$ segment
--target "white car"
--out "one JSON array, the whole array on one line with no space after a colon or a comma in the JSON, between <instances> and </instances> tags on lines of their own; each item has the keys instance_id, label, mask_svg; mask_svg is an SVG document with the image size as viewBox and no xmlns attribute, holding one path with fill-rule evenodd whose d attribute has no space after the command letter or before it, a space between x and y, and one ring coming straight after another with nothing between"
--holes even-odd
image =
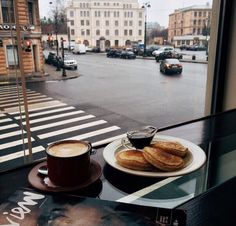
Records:
<instances>
[{"instance_id":1,"label":"white car","mask_svg":"<svg viewBox=\"0 0 236 226\"><path fill-rule=\"evenodd\" d=\"M174 47L169 46L167 47L162 47L157 50L154 50L152 53L152 55L156 57L157 56L159 56L159 54L167 51L174 51Z\"/></svg>"},{"instance_id":2,"label":"white car","mask_svg":"<svg viewBox=\"0 0 236 226\"><path fill-rule=\"evenodd\" d=\"M75 59L71 58L69 57L71 56L65 55L64 58L64 67L67 69L72 69L76 70L77 68L77 61ZM59 61L61 63L61 67L63 67L63 63L61 57Z\"/></svg>"}]
</instances>

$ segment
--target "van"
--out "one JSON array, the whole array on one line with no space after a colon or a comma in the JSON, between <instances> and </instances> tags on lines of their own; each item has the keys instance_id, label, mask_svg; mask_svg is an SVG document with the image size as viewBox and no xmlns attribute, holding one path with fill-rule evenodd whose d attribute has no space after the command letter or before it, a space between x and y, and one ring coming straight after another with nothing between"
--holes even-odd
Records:
<instances>
[{"instance_id":1,"label":"van","mask_svg":"<svg viewBox=\"0 0 236 226\"><path fill-rule=\"evenodd\" d=\"M75 54L85 54L86 52L86 46L83 44L75 44L74 48L72 52Z\"/></svg>"}]
</instances>

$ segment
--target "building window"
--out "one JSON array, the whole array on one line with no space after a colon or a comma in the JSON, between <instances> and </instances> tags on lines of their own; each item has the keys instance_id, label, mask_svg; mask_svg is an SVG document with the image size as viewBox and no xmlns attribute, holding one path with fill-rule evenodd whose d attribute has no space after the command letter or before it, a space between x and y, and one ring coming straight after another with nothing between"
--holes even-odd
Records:
<instances>
[{"instance_id":1,"label":"building window","mask_svg":"<svg viewBox=\"0 0 236 226\"><path fill-rule=\"evenodd\" d=\"M8 23L15 22L14 9L13 4L13 0L1 0L2 11L2 15L3 23Z\"/></svg>"},{"instance_id":2,"label":"building window","mask_svg":"<svg viewBox=\"0 0 236 226\"><path fill-rule=\"evenodd\" d=\"M100 30L96 30L96 35L99 36L100 34Z\"/></svg>"},{"instance_id":3,"label":"building window","mask_svg":"<svg viewBox=\"0 0 236 226\"><path fill-rule=\"evenodd\" d=\"M206 17L206 11L203 12L203 17Z\"/></svg>"},{"instance_id":4,"label":"building window","mask_svg":"<svg viewBox=\"0 0 236 226\"><path fill-rule=\"evenodd\" d=\"M139 18L142 18L142 12L139 12Z\"/></svg>"},{"instance_id":5,"label":"building window","mask_svg":"<svg viewBox=\"0 0 236 226\"><path fill-rule=\"evenodd\" d=\"M142 26L142 21L139 21L139 26Z\"/></svg>"},{"instance_id":6,"label":"building window","mask_svg":"<svg viewBox=\"0 0 236 226\"><path fill-rule=\"evenodd\" d=\"M196 32L196 29L194 27L193 29L193 34L197 33Z\"/></svg>"},{"instance_id":7,"label":"building window","mask_svg":"<svg viewBox=\"0 0 236 226\"><path fill-rule=\"evenodd\" d=\"M202 15L202 12L199 12L199 17L203 16Z\"/></svg>"},{"instance_id":8,"label":"building window","mask_svg":"<svg viewBox=\"0 0 236 226\"><path fill-rule=\"evenodd\" d=\"M86 35L90 35L90 30L88 28L86 31Z\"/></svg>"},{"instance_id":9,"label":"building window","mask_svg":"<svg viewBox=\"0 0 236 226\"><path fill-rule=\"evenodd\" d=\"M73 26L74 26L74 20L70 20L70 25Z\"/></svg>"},{"instance_id":10,"label":"building window","mask_svg":"<svg viewBox=\"0 0 236 226\"><path fill-rule=\"evenodd\" d=\"M87 13L87 17L89 17L89 11L85 12Z\"/></svg>"},{"instance_id":11,"label":"building window","mask_svg":"<svg viewBox=\"0 0 236 226\"><path fill-rule=\"evenodd\" d=\"M202 29L198 28L197 33L199 36L201 34L201 30Z\"/></svg>"},{"instance_id":12,"label":"building window","mask_svg":"<svg viewBox=\"0 0 236 226\"><path fill-rule=\"evenodd\" d=\"M198 25L201 25L201 20L198 20Z\"/></svg>"},{"instance_id":13,"label":"building window","mask_svg":"<svg viewBox=\"0 0 236 226\"><path fill-rule=\"evenodd\" d=\"M126 28L124 31L124 35L127 36L128 34L128 30Z\"/></svg>"},{"instance_id":14,"label":"building window","mask_svg":"<svg viewBox=\"0 0 236 226\"><path fill-rule=\"evenodd\" d=\"M119 35L119 31L117 30L115 30L115 36L118 36Z\"/></svg>"},{"instance_id":15,"label":"building window","mask_svg":"<svg viewBox=\"0 0 236 226\"><path fill-rule=\"evenodd\" d=\"M100 21L98 20L96 20L96 26L100 26Z\"/></svg>"},{"instance_id":16,"label":"building window","mask_svg":"<svg viewBox=\"0 0 236 226\"><path fill-rule=\"evenodd\" d=\"M85 35L85 31L83 30L81 30L81 35L84 36Z\"/></svg>"},{"instance_id":17,"label":"building window","mask_svg":"<svg viewBox=\"0 0 236 226\"><path fill-rule=\"evenodd\" d=\"M138 33L139 36L143 35L142 34L142 30L139 30Z\"/></svg>"},{"instance_id":18,"label":"building window","mask_svg":"<svg viewBox=\"0 0 236 226\"><path fill-rule=\"evenodd\" d=\"M119 26L119 24L117 20L115 22L115 26Z\"/></svg>"},{"instance_id":19,"label":"building window","mask_svg":"<svg viewBox=\"0 0 236 226\"><path fill-rule=\"evenodd\" d=\"M73 29L71 29L71 35L75 35L75 30Z\"/></svg>"},{"instance_id":20,"label":"building window","mask_svg":"<svg viewBox=\"0 0 236 226\"><path fill-rule=\"evenodd\" d=\"M32 0L31 0L29 1L28 2L28 12L29 20L29 24L32 24L30 25L34 24L34 14L35 16L34 11L34 4Z\"/></svg>"},{"instance_id":21,"label":"building window","mask_svg":"<svg viewBox=\"0 0 236 226\"><path fill-rule=\"evenodd\" d=\"M129 21L129 26L133 26L133 21Z\"/></svg>"},{"instance_id":22,"label":"building window","mask_svg":"<svg viewBox=\"0 0 236 226\"><path fill-rule=\"evenodd\" d=\"M14 57L15 54L18 56L18 50L16 46L15 45L14 49L12 45L8 45L6 46L7 54L7 60L8 66L12 66L17 65L18 67L18 58L19 57Z\"/></svg>"},{"instance_id":23,"label":"building window","mask_svg":"<svg viewBox=\"0 0 236 226\"><path fill-rule=\"evenodd\" d=\"M84 26L84 20L81 20L81 26Z\"/></svg>"},{"instance_id":24,"label":"building window","mask_svg":"<svg viewBox=\"0 0 236 226\"><path fill-rule=\"evenodd\" d=\"M70 11L70 17L74 17L74 11Z\"/></svg>"},{"instance_id":25,"label":"building window","mask_svg":"<svg viewBox=\"0 0 236 226\"><path fill-rule=\"evenodd\" d=\"M193 23L193 25L196 25L196 20L194 20Z\"/></svg>"},{"instance_id":26,"label":"building window","mask_svg":"<svg viewBox=\"0 0 236 226\"><path fill-rule=\"evenodd\" d=\"M107 19L105 22L106 27L107 26L109 26L109 21Z\"/></svg>"},{"instance_id":27,"label":"building window","mask_svg":"<svg viewBox=\"0 0 236 226\"><path fill-rule=\"evenodd\" d=\"M83 11L80 11L80 17L83 17Z\"/></svg>"},{"instance_id":28,"label":"building window","mask_svg":"<svg viewBox=\"0 0 236 226\"><path fill-rule=\"evenodd\" d=\"M109 36L109 30L106 30L105 34L108 36Z\"/></svg>"},{"instance_id":29,"label":"building window","mask_svg":"<svg viewBox=\"0 0 236 226\"><path fill-rule=\"evenodd\" d=\"M88 20L86 20L86 25L89 26L90 25L90 21Z\"/></svg>"},{"instance_id":30,"label":"building window","mask_svg":"<svg viewBox=\"0 0 236 226\"><path fill-rule=\"evenodd\" d=\"M124 26L128 26L128 21L126 19L124 22Z\"/></svg>"},{"instance_id":31,"label":"building window","mask_svg":"<svg viewBox=\"0 0 236 226\"><path fill-rule=\"evenodd\" d=\"M197 17L197 12L194 12L194 17Z\"/></svg>"}]
</instances>

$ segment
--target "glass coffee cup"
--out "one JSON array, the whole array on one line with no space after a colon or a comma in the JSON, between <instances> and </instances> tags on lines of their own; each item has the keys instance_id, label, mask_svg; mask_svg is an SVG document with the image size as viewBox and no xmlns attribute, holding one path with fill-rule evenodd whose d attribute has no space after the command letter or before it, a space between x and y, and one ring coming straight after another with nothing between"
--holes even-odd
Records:
<instances>
[{"instance_id":1,"label":"glass coffee cup","mask_svg":"<svg viewBox=\"0 0 236 226\"><path fill-rule=\"evenodd\" d=\"M142 128L129 131L126 133L127 137L122 139L122 145L127 148L130 149L142 149L146 146L149 146L151 143L155 135L158 130L156 127L152 126L146 126Z\"/></svg>"}]
</instances>

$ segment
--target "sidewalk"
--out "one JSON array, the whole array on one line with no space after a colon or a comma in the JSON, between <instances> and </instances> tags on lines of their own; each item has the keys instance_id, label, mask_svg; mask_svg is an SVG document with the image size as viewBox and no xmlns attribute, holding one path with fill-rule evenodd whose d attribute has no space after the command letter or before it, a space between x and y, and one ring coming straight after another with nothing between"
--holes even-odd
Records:
<instances>
[{"instance_id":1,"label":"sidewalk","mask_svg":"<svg viewBox=\"0 0 236 226\"><path fill-rule=\"evenodd\" d=\"M78 71L68 70L66 70L66 75L64 78L62 75L62 70L60 71L56 71L56 67L50 65L44 64L45 74L38 74L36 73L32 75L25 77L26 82L37 82L54 81L58 81L71 79L78 78L79 76ZM0 76L0 85L15 84L16 84L16 78L14 72L13 72L8 75L4 76ZM19 83L22 82L18 74L18 79Z\"/></svg>"}]
</instances>

